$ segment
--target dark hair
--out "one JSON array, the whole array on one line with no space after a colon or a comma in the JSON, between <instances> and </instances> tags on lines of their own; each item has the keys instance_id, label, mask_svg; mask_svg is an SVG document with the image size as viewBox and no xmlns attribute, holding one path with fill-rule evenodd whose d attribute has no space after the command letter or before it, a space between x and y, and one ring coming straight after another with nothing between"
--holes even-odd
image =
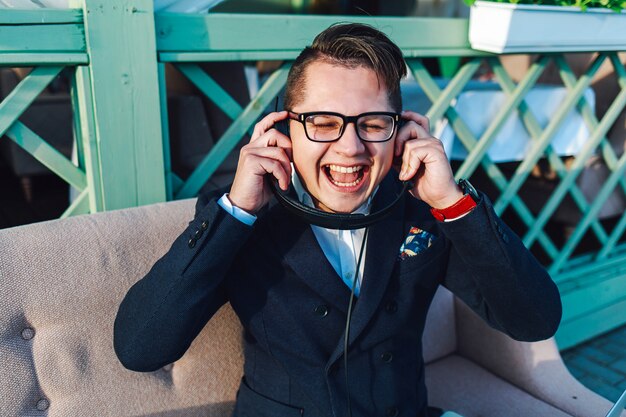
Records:
<instances>
[{"instance_id":1,"label":"dark hair","mask_svg":"<svg viewBox=\"0 0 626 417\"><path fill-rule=\"evenodd\" d=\"M401 50L385 34L371 26L357 23L338 23L332 25L316 36L312 44L304 49L295 60L290 70L287 81L284 99L285 108L291 109L305 93L305 72L308 65L314 62L323 62L350 68L363 66L374 71L380 83L382 82L387 89L389 102L395 111L400 112L402 108L402 101L400 91L400 81L406 74L406 65Z\"/></svg>"}]
</instances>

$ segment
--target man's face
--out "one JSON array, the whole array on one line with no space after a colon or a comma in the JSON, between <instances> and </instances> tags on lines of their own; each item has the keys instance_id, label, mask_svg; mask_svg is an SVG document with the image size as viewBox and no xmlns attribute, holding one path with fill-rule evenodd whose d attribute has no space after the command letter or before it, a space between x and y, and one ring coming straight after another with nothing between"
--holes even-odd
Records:
<instances>
[{"instance_id":1,"label":"man's face","mask_svg":"<svg viewBox=\"0 0 626 417\"><path fill-rule=\"evenodd\" d=\"M354 123L347 124L339 141L327 143L314 142L307 138L302 124L291 120L290 128L293 150L293 160L296 170L318 209L331 212L351 213L363 204L386 175L392 165L395 135L387 142L374 143L361 141L358 137ZM322 62L314 62L305 69L305 93L291 111L298 113L321 111L337 112L346 116L353 116L372 111L394 112L388 101L387 88L379 82L374 72L364 67L359 67L351 69Z\"/></svg>"}]
</instances>

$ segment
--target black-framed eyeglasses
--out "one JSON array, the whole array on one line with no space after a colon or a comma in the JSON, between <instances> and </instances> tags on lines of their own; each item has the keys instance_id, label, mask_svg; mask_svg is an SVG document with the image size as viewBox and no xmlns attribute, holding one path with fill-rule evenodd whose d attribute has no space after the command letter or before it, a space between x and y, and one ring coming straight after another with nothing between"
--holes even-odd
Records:
<instances>
[{"instance_id":1,"label":"black-framed eyeglasses","mask_svg":"<svg viewBox=\"0 0 626 417\"><path fill-rule=\"evenodd\" d=\"M339 113L322 111L316 112L297 113L289 111L290 119L300 122L304 127L305 133L308 139L315 142L333 142L339 140L345 131L347 124L354 123L357 135L359 139L365 142L385 142L392 138L400 119L400 114L392 112L368 112L353 116L346 116Z\"/></svg>"}]
</instances>

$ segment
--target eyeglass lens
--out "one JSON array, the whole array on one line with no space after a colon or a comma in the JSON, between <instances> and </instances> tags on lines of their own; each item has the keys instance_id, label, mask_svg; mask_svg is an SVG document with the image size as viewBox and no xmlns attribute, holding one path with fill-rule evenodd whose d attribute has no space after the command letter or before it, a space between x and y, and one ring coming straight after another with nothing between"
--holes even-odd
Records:
<instances>
[{"instance_id":1,"label":"eyeglass lens","mask_svg":"<svg viewBox=\"0 0 626 417\"><path fill-rule=\"evenodd\" d=\"M307 135L311 140L318 141L335 141L341 137L345 128L344 121L340 116L319 114L321 115L310 115L305 120L305 127ZM356 121L357 133L360 139L373 142L386 141L392 136L394 129L394 118L389 115L377 114L360 116Z\"/></svg>"}]
</instances>

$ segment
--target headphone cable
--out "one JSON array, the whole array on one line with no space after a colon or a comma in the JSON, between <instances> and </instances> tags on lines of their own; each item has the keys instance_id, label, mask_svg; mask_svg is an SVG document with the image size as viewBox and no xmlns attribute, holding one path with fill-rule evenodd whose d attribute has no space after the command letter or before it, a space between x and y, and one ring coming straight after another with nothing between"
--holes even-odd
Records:
<instances>
[{"instance_id":1,"label":"headphone cable","mask_svg":"<svg viewBox=\"0 0 626 417\"><path fill-rule=\"evenodd\" d=\"M344 360L344 365L346 388L348 411L348 417L352 417L351 401L350 396L348 372L348 361L347 356L348 352L349 334L354 299L355 295L356 285L364 252L364 249L366 245L368 232L369 228L365 228L365 230L361 246L355 272L353 279L349 304L344 335L344 350L343 354Z\"/></svg>"}]
</instances>

